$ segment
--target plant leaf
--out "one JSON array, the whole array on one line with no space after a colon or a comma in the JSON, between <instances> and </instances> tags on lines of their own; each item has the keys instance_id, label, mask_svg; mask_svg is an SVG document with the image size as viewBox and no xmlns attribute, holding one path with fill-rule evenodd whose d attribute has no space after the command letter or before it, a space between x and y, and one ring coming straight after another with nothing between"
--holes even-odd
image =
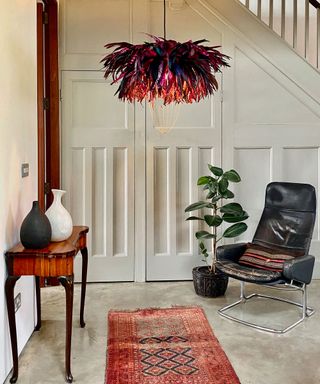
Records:
<instances>
[{"instance_id":1,"label":"plant leaf","mask_svg":"<svg viewBox=\"0 0 320 384\"><path fill-rule=\"evenodd\" d=\"M201 253L204 257L205 258L201 260L207 263L207 259L209 256L209 254L205 251L201 252Z\"/></svg>"},{"instance_id":2,"label":"plant leaf","mask_svg":"<svg viewBox=\"0 0 320 384\"><path fill-rule=\"evenodd\" d=\"M215 238L215 235L210 233L206 231L197 231L195 235L197 239L211 239Z\"/></svg>"},{"instance_id":3,"label":"plant leaf","mask_svg":"<svg viewBox=\"0 0 320 384\"><path fill-rule=\"evenodd\" d=\"M236 223L225 230L222 236L222 237L229 238L236 237L238 236L247 230L247 225L244 223Z\"/></svg>"},{"instance_id":4,"label":"plant leaf","mask_svg":"<svg viewBox=\"0 0 320 384\"><path fill-rule=\"evenodd\" d=\"M210 226L212 227L213 226L217 227L218 226L222 223L222 218L218 215L215 216L211 215L205 215L204 218L205 222Z\"/></svg>"},{"instance_id":5,"label":"plant leaf","mask_svg":"<svg viewBox=\"0 0 320 384\"><path fill-rule=\"evenodd\" d=\"M216 193L218 188L218 184L217 181L212 181L214 182L210 182L209 185L209 190L212 192Z\"/></svg>"},{"instance_id":6,"label":"plant leaf","mask_svg":"<svg viewBox=\"0 0 320 384\"><path fill-rule=\"evenodd\" d=\"M208 252L204 244L202 243L204 242L200 242L199 245L200 250L201 254L206 258L204 259L207 259L209 256ZM206 261L206 260L202 260L205 261Z\"/></svg>"},{"instance_id":7,"label":"plant leaf","mask_svg":"<svg viewBox=\"0 0 320 384\"><path fill-rule=\"evenodd\" d=\"M212 203L216 203L218 201L222 198L221 195L216 195L216 196L212 198Z\"/></svg>"},{"instance_id":8,"label":"plant leaf","mask_svg":"<svg viewBox=\"0 0 320 384\"><path fill-rule=\"evenodd\" d=\"M197 184L198 185L204 185L209 183L214 180L213 179L211 176L202 176L198 179Z\"/></svg>"},{"instance_id":9,"label":"plant leaf","mask_svg":"<svg viewBox=\"0 0 320 384\"><path fill-rule=\"evenodd\" d=\"M225 213L222 217L223 221L230 223L234 223L242 221L247 219L249 216L246 211L242 211L242 212L238 214Z\"/></svg>"},{"instance_id":10,"label":"plant leaf","mask_svg":"<svg viewBox=\"0 0 320 384\"><path fill-rule=\"evenodd\" d=\"M213 166L209 164L208 165L209 170L214 174L214 175L219 177L222 176L223 172L223 170L221 168Z\"/></svg>"},{"instance_id":11,"label":"plant leaf","mask_svg":"<svg viewBox=\"0 0 320 384\"><path fill-rule=\"evenodd\" d=\"M228 190L222 194L222 197L226 199L232 199L234 197L234 193L232 191Z\"/></svg>"},{"instance_id":12,"label":"plant leaf","mask_svg":"<svg viewBox=\"0 0 320 384\"><path fill-rule=\"evenodd\" d=\"M188 217L187 216L186 221L199 220L200 220L204 221L205 220L200 217L196 216L189 216L191 217Z\"/></svg>"},{"instance_id":13,"label":"plant leaf","mask_svg":"<svg viewBox=\"0 0 320 384\"><path fill-rule=\"evenodd\" d=\"M230 170L226 172L225 172L223 176L227 178L228 181L234 182L236 183L241 181L241 178L239 174L233 169Z\"/></svg>"},{"instance_id":14,"label":"plant leaf","mask_svg":"<svg viewBox=\"0 0 320 384\"><path fill-rule=\"evenodd\" d=\"M225 193L228 189L228 187L229 183L227 179L223 177L219 182L218 187L219 185L219 191L221 194Z\"/></svg>"},{"instance_id":15,"label":"plant leaf","mask_svg":"<svg viewBox=\"0 0 320 384\"><path fill-rule=\"evenodd\" d=\"M201 201L194 203L185 208L185 212L187 212L200 209L203 208L212 208L212 204L207 202Z\"/></svg>"},{"instance_id":16,"label":"plant leaf","mask_svg":"<svg viewBox=\"0 0 320 384\"><path fill-rule=\"evenodd\" d=\"M186 221L199 220L205 221L203 220L205 219L195 216L191 216L187 218Z\"/></svg>"},{"instance_id":17,"label":"plant leaf","mask_svg":"<svg viewBox=\"0 0 320 384\"><path fill-rule=\"evenodd\" d=\"M220 208L220 211L223 213L229 213L234 214L241 213L243 210L242 206L240 204L236 203L228 203Z\"/></svg>"},{"instance_id":18,"label":"plant leaf","mask_svg":"<svg viewBox=\"0 0 320 384\"><path fill-rule=\"evenodd\" d=\"M206 197L206 199L212 199L215 195L215 193L213 192L209 192Z\"/></svg>"}]
</instances>

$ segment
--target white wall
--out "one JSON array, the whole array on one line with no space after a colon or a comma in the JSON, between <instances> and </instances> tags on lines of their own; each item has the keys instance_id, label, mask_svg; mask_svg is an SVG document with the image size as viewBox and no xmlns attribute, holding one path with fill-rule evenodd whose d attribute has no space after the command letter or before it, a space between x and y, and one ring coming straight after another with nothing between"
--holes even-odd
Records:
<instances>
[{"instance_id":1,"label":"white wall","mask_svg":"<svg viewBox=\"0 0 320 384\"><path fill-rule=\"evenodd\" d=\"M19 240L19 229L23 219L30 209L33 201L37 199L37 135L36 100L36 0L31 0L1 0L0 24L1 28L0 39L1 62L0 81L0 208L1 215L0 226L0 255ZM17 323L18 346L20 352L28 339L34 327L34 286L32 278L26 277L21 279L16 283L15 294L21 291L22 305L16 315ZM12 366L10 341L4 293L4 286L6 271L4 257L0 256L0 383L4 381ZM21 165L27 161L30 165L30 177L21 178Z\"/></svg>"}]
</instances>

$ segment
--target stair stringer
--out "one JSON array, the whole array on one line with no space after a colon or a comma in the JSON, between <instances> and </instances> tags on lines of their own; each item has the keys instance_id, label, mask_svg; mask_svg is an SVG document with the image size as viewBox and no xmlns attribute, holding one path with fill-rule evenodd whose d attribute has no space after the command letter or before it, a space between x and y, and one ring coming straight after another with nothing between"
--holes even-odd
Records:
<instances>
[{"instance_id":1,"label":"stair stringer","mask_svg":"<svg viewBox=\"0 0 320 384\"><path fill-rule=\"evenodd\" d=\"M236 0L229 0L225 1L217 0L186 0L188 4L194 11L198 13L211 24L214 25L214 20L218 19L236 36L248 45L273 66L294 84L297 94L303 94L310 99L310 107L317 113L320 103L320 72L298 54L289 44L251 13L248 10L243 4Z\"/></svg>"}]
</instances>

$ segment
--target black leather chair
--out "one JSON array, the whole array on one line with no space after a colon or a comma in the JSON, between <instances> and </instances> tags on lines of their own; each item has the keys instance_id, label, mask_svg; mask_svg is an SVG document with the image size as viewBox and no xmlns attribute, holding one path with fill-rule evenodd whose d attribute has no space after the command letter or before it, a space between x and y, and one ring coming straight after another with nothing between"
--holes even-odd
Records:
<instances>
[{"instance_id":1,"label":"black leather chair","mask_svg":"<svg viewBox=\"0 0 320 384\"><path fill-rule=\"evenodd\" d=\"M277 333L284 333L291 329L313 314L314 310L307 306L307 285L311 282L315 258L308 254L316 216L316 196L314 187L308 184L277 182L272 182L266 187L265 205L262 215L251 244L257 249L261 248L270 250L270 252L277 252L289 254L292 258L283 262L280 266L281 270L274 271L244 264L239 260L248 248L248 244L242 243L222 246L217 248L217 267L230 277L241 281L241 287L240 300L219 310L220 315L243 324L266 331ZM243 320L230 314L230 309L254 297L259 297L282 301L302 308L302 314L299 319L285 328L279 329L263 326ZM245 282L265 285L285 289L298 290L303 294L301 303L278 297L257 293L246 296L244 290Z\"/></svg>"}]
</instances>

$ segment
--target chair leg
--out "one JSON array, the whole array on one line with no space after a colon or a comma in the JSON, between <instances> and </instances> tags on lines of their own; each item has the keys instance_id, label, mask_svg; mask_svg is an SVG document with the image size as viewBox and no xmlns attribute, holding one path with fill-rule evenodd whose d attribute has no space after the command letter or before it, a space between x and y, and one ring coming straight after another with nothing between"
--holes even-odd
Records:
<instances>
[{"instance_id":1,"label":"chair leg","mask_svg":"<svg viewBox=\"0 0 320 384\"><path fill-rule=\"evenodd\" d=\"M244 281L240 281L240 301L241 299L244 303L247 299L247 298L245 294L245 283Z\"/></svg>"},{"instance_id":2,"label":"chair leg","mask_svg":"<svg viewBox=\"0 0 320 384\"><path fill-rule=\"evenodd\" d=\"M301 303L289 300L284 298L262 294L254 293L248 296L245 295L244 283L242 280L240 283L240 300L239 300L220 309L218 312L220 315L231 320L251 327L257 329L273 333L281 334L285 333L304 321L306 317L312 316L314 312L313 308L307 306L307 287L304 283L301 287L293 284L285 284L289 287L294 290L301 291L302 295L302 301ZM244 303L254 297L263 298L284 302L301 308L302 310L302 314L300 318L285 328L281 329L277 329L269 327L262 326L258 324L246 321L231 315L226 312L232 308ZM271 288L275 288L281 290L286 290L286 288L275 287L266 285L265 287Z\"/></svg>"}]
</instances>

